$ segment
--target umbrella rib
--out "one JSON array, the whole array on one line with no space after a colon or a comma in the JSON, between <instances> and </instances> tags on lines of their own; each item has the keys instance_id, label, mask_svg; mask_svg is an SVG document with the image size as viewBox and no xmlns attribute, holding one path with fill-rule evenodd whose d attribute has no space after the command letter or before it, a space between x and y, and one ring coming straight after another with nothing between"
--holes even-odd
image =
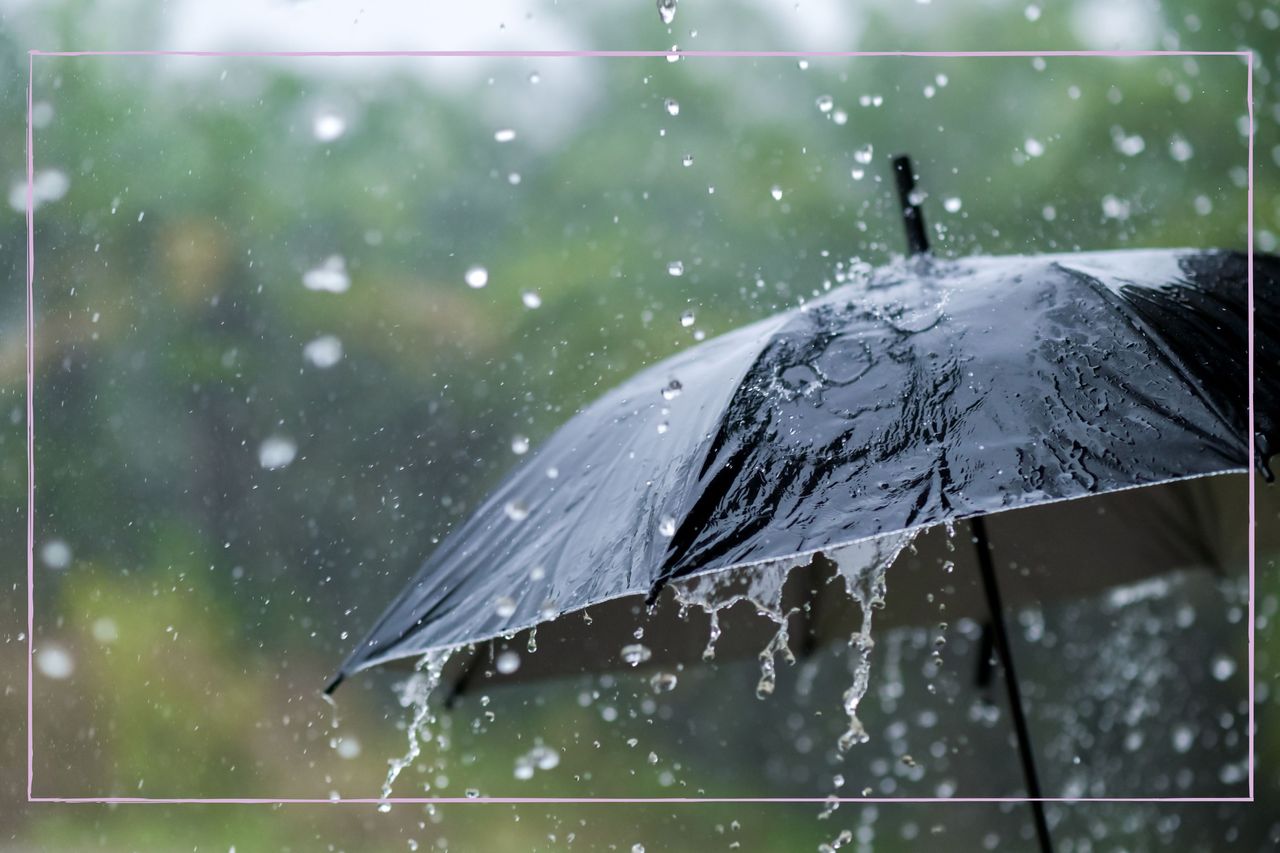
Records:
<instances>
[{"instance_id":1,"label":"umbrella rib","mask_svg":"<svg viewBox=\"0 0 1280 853\"><path fill-rule=\"evenodd\" d=\"M1046 817L1027 724L1003 613L1003 607L995 574L984 518L976 515L970 522L973 534L986 597L991 616L992 638L1004 672L1007 691L1017 739L1019 755L1039 846L1044 853L1052 853L1053 849Z\"/></svg>"}]
</instances>

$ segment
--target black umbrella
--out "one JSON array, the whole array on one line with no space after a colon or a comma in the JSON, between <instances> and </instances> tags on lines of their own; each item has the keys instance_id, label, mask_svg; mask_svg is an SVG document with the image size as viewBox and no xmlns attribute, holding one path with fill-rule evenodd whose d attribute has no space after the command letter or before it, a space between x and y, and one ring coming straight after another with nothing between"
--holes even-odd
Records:
<instances>
[{"instance_id":1,"label":"black umbrella","mask_svg":"<svg viewBox=\"0 0 1280 853\"><path fill-rule=\"evenodd\" d=\"M1040 797L1004 626L986 515L1001 547L1020 537L1032 547L1074 516L1104 531L1062 549L1004 584L1010 601L1097 588L1176 567L1225 568L1243 530L1223 527L1223 486L1203 478L1257 468L1270 480L1268 460L1279 439L1280 378L1264 372L1252 387L1253 432L1249 421L1247 259L1235 251L1147 250L944 260L930 257L908 162L895 160L911 256L879 270L845 269L842 286L806 305L691 348L639 374L579 413L512 473L466 523L447 537L343 664L328 691L348 674L389 661L514 634L542 623L563 642L577 642L583 629L552 617L588 608L605 615L602 631L621 630L641 599L652 605L664 591L731 568L807 563L798 596L805 598L845 562L847 587L865 605L877 594L867 564L883 569L913 533L968 518L994 645L1004 668L1030 797ZM1280 350L1280 258L1256 257L1254 351L1260 364L1274 364ZM617 646L597 641L573 648L576 661L616 660ZM1088 496L1109 502L1103 522L1065 501ZM807 638L819 637L832 609L809 607ZM665 644L673 649L694 629L670 619ZM788 613L780 581L768 594L780 613ZM1168 535L1134 537L1143 522ZM1048 833L1036 803L1037 828L1045 845ZM549 656L553 670L568 656Z\"/></svg>"}]
</instances>

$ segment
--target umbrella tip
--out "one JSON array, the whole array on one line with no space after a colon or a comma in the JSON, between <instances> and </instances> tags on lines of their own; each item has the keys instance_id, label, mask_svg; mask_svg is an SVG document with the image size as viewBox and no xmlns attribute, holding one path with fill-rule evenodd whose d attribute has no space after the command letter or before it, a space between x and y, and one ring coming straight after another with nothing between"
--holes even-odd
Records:
<instances>
[{"instance_id":1,"label":"umbrella tip","mask_svg":"<svg viewBox=\"0 0 1280 853\"><path fill-rule=\"evenodd\" d=\"M927 253L929 249L928 241L925 230L923 216L919 202L914 193L916 178L910 157L906 155L896 155L892 159L908 249L908 257Z\"/></svg>"},{"instance_id":2,"label":"umbrella tip","mask_svg":"<svg viewBox=\"0 0 1280 853\"><path fill-rule=\"evenodd\" d=\"M345 673L339 672L335 675L334 675L322 691L325 696L330 696L345 679Z\"/></svg>"}]
</instances>

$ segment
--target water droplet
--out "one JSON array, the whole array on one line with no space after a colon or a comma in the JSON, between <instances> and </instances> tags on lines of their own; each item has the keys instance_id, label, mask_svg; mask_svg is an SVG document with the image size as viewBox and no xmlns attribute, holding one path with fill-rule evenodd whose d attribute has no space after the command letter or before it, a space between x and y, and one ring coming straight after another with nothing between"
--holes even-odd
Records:
<instances>
[{"instance_id":1,"label":"water droplet","mask_svg":"<svg viewBox=\"0 0 1280 853\"><path fill-rule=\"evenodd\" d=\"M546 575L545 568L541 566L535 566L530 572L530 576L531 580L536 582L544 579Z\"/></svg>"},{"instance_id":2,"label":"water droplet","mask_svg":"<svg viewBox=\"0 0 1280 853\"><path fill-rule=\"evenodd\" d=\"M495 612L497 616L503 619L507 619L514 615L516 608L516 603L512 597L503 595L496 599L495 604Z\"/></svg>"},{"instance_id":3,"label":"water droplet","mask_svg":"<svg viewBox=\"0 0 1280 853\"><path fill-rule=\"evenodd\" d=\"M100 617L94 621L91 629L94 639L103 644L108 644L116 641L119 637L119 633L118 626L114 619L107 617Z\"/></svg>"},{"instance_id":4,"label":"water droplet","mask_svg":"<svg viewBox=\"0 0 1280 853\"><path fill-rule=\"evenodd\" d=\"M40 649L35 656L36 667L41 674L51 679L62 680L70 677L75 668L74 660L68 651L57 645L47 645Z\"/></svg>"},{"instance_id":5,"label":"water droplet","mask_svg":"<svg viewBox=\"0 0 1280 853\"><path fill-rule=\"evenodd\" d=\"M542 300L540 296L537 292L530 290L524 290L521 295L522 304L527 308L532 309L540 308L542 304Z\"/></svg>"},{"instance_id":6,"label":"water droplet","mask_svg":"<svg viewBox=\"0 0 1280 853\"><path fill-rule=\"evenodd\" d=\"M841 126L847 124L848 118L848 113L842 109L837 109L832 114L832 119L835 124Z\"/></svg>"},{"instance_id":7,"label":"water droplet","mask_svg":"<svg viewBox=\"0 0 1280 853\"><path fill-rule=\"evenodd\" d=\"M695 313L691 310L687 310L681 314L680 323L683 328L688 328L693 326L695 322Z\"/></svg>"},{"instance_id":8,"label":"water droplet","mask_svg":"<svg viewBox=\"0 0 1280 853\"><path fill-rule=\"evenodd\" d=\"M335 746L335 750L341 758L349 760L357 758L361 753L361 746L357 738L350 736L342 736L336 740Z\"/></svg>"},{"instance_id":9,"label":"water droplet","mask_svg":"<svg viewBox=\"0 0 1280 853\"><path fill-rule=\"evenodd\" d=\"M1034 22L1039 20L1041 16L1041 9L1035 5L1028 5L1024 11L1024 15L1029 22Z\"/></svg>"},{"instance_id":10,"label":"water droplet","mask_svg":"<svg viewBox=\"0 0 1280 853\"><path fill-rule=\"evenodd\" d=\"M780 201L783 195L783 191L779 185L773 185L770 190L770 194L775 201Z\"/></svg>"},{"instance_id":11,"label":"water droplet","mask_svg":"<svg viewBox=\"0 0 1280 853\"><path fill-rule=\"evenodd\" d=\"M538 745L531 750L529 755L537 768L541 770L548 770L553 769L559 765L560 761L559 753L555 750L549 747L542 745Z\"/></svg>"},{"instance_id":12,"label":"water droplet","mask_svg":"<svg viewBox=\"0 0 1280 853\"><path fill-rule=\"evenodd\" d=\"M677 676L672 673L659 672L653 675L650 679L650 686L654 693L664 693L671 692L677 686L678 680Z\"/></svg>"},{"instance_id":13,"label":"water droplet","mask_svg":"<svg viewBox=\"0 0 1280 853\"><path fill-rule=\"evenodd\" d=\"M535 85L539 83L541 78L537 71L532 71L528 76L528 80L530 83Z\"/></svg>"},{"instance_id":14,"label":"water droplet","mask_svg":"<svg viewBox=\"0 0 1280 853\"><path fill-rule=\"evenodd\" d=\"M1024 150L1029 157L1038 157L1044 154L1044 147L1041 142L1033 138L1027 138L1024 142Z\"/></svg>"},{"instance_id":15,"label":"water droplet","mask_svg":"<svg viewBox=\"0 0 1280 853\"><path fill-rule=\"evenodd\" d=\"M522 435L515 435L511 441L511 448L513 453L520 455L527 453L530 447L530 442L528 438Z\"/></svg>"},{"instance_id":16,"label":"water droplet","mask_svg":"<svg viewBox=\"0 0 1280 853\"><path fill-rule=\"evenodd\" d=\"M962 207L962 202L960 198L956 197L949 197L944 200L944 209L950 213L956 213L960 211Z\"/></svg>"},{"instance_id":17,"label":"water droplet","mask_svg":"<svg viewBox=\"0 0 1280 853\"><path fill-rule=\"evenodd\" d=\"M505 128L497 130L494 134L495 141L502 143L513 141L517 136L515 129Z\"/></svg>"},{"instance_id":18,"label":"water droplet","mask_svg":"<svg viewBox=\"0 0 1280 853\"><path fill-rule=\"evenodd\" d=\"M346 270L344 257L338 255L332 255L320 265L306 272L303 277L303 286L310 290L337 293L346 292L350 286L350 278Z\"/></svg>"},{"instance_id":19,"label":"water droplet","mask_svg":"<svg viewBox=\"0 0 1280 853\"><path fill-rule=\"evenodd\" d=\"M664 537L669 538L673 537L676 531L676 522L674 518L670 516L665 516L659 521L658 532Z\"/></svg>"},{"instance_id":20,"label":"water droplet","mask_svg":"<svg viewBox=\"0 0 1280 853\"><path fill-rule=\"evenodd\" d=\"M467 269L464 275L464 279L467 285L474 289L484 288L487 284L489 279L488 273L485 267L476 265Z\"/></svg>"},{"instance_id":21,"label":"water droplet","mask_svg":"<svg viewBox=\"0 0 1280 853\"><path fill-rule=\"evenodd\" d=\"M668 25L672 24L676 13L677 0L657 0L657 9L661 20L664 24Z\"/></svg>"},{"instance_id":22,"label":"water droplet","mask_svg":"<svg viewBox=\"0 0 1280 853\"><path fill-rule=\"evenodd\" d=\"M1195 734L1192 728L1184 723L1174 728L1172 734L1172 741L1175 751L1183 755L1190 750L1194 744L1195 738Z\"/></svg>"},{"instance_id":23,"label":"water droplet","mask_svg":"<svg viewBox=\"0 0 1280 853\"><path fill-rule=\"evenodd\" d=\"M683 156L682 162L683 166L687 167L691 167L693 165L694 159L692 154L687 154Z\"/></svg>"},{"instance_id":24,"label":"water droplet","mask_svg":"<svg viewBox=\"0 0 1280 853\"><path fill-rule=\"evenodd\" d=\"M331 142L343 136L347 129L347 120L340 115L331 111L321 111L314 116L312 126L313 137L317 140L323 142Z\"/></svg>"},{"instance_id":25,"label":"water droplet","mask_svg":"<svg viewBox=\"0 0 1280 853\"><path fill-rule=\"evenodd\" d=\"M504 507L504 511L508 518L517 522L522 521L527 518L529 514L529 510L527 506L524 502L517 500L507 501Z\"/></svg>"},{"instance_id":26,"label":"water droplet","mask_svg":"<svg viewBox=\"0 0 1280 853\"><path fill-rule=\"evenodd\" d=\"M40 552L42 561L48 568L58 570L67 568L70 564L72 557L71 547L63 539L51 539L43 544Z\"/></svg>"},{"instance_id":27,"label":"water droplet","mask_svg":"<svg viewBox=\"0 0 1280 853\"><path fill-rule=\"evenodd\" d=\"M1219 655L1214 658L1212 665L1212 669L1213 677L1219 681L1225 681L1231 677L1236 670L1236 664L1234 660L1224 655Z\"/></svg>"},{"instance_id":28,"label":"water droplet","mask_svg":"<svg viewBox=\"0 0 1280 853\"><path fill-rule=\"evenodd\" d=\"M667 267L667 271L670 276L677 277L682 276L684 272L684 266L682 261L676 260L668 263Z\"/></svg>"},{"instance_id":29,"label":"water droplet","mask_svg":"<svg viewBox=\"0 0 1280 853\"><path fill-rule=\"evenodd\" d=\"M816 105L820 112L825 113L830 113L834 106L834 100L832 96L827 94L819 96L816 100Z\"/></svg>"},{"instance_id":30,"label":"water droplet","mask_svg":"<svg viewBox=\"0 0 1280 853\"><path fill-rule=\"evenodd\" d=\"M515 673L520 668L521 662L520 657L518 653L512 650L505 650L496 657L495 664L496 670L501 674L507 675Z\"/></svg>"},{"instance_id":31,"label":"water droplet","mask_svg":"<svg viewBox=\"0 0 1280 853\"><path fill-rule=\"evenodd\" d=\"M683 388L682 384L676 379L672 379L662 390L662 395L664 399L670 401L680 396L682 392Z\"/></svg>"},{"instance_id":32,"label":"water droplet","mask_svg":"<svg viewBox=\"0 0 1280 853\"><path fill-rule=\"evenodd\" d=\"M1194 151L1190 143L1184 138L1180 136L1174 136L1169 143L1170 156L1177 162L1185 162L1191 159L1194 155Z\"/></svg>"},{"instance_id":33,"label":"water droplet","mask_svg":"<svg viewBox=\"0 0 1280 853\"><path fill-rule=\"evenodd\" d=\"M679 115L680 107L678 101L672 98L669 98L664 101L664 106L668 115L675 116Z\"/></svg>"},{"instance_id":34,"label":"water droplet","mask_svg":"<svg viewBox=\"0 0 1280 853\"><path fill-rule=\"evenodd\" d=\"M868 144L856 150L854 154L854 158L856 162L863 165L867 165L871 163L873 158L874 149L872 144Z\"/></svg>"},{"instance_id":35,"label":"water droplet","mask_svg":"<svg viewBox=\"0 0 1280 853\"><path fill-rule=\"evenodd\" d=\"M268 470L274 470L284 468L293 462L296 456L297 446L292 439L282 436L272 436L263 441L259 448L259 459L261 467Z\"/></svg>"},{"instance_id":36,"label":"water droplet","mask_svg":"<svg viewBox=\"0 0 1280 853\"><path fill-rule=\"evenodd\" d=\"M37 171L33 177L30 188L33 208L38 208L42 203L60 200L69 189L70 180L65 173L56 169ZM19 212L26 212L28 197L28 185L26 179L12 182L8 199L11 208Z\"/></svg>"},{"instance_id":37,"label":"water droplet","mask_svg":"<svg viewBox=\"0 0 1280 853\"><path fill-rule=\"evenodd\" d=\"M303 349L303 358L319 369L326 369L334 366L340 361L343 355L343 344L338 337L331 335L325 335L308 342Z\"/></svg>"},{"instance_id":38,"label":"water droplet","mask_svg":"<svg viewBox=\"0 0 1280 853\"><path fill-rule=\"evenodd\" d=\"M863 168L854 167L851 171L851 177L855 180L861 180L864 176L865 172Z\"/></svg>"},{"instance_id":39,"label":"water droplet","mask_svg":"<svg viewBox=\"0 0 1280 853\"><path fill-rule=\"evenodd\" d=\"M621 657L623 661L629 665L634 667L650 659L652 655L651 650L646 646L637 643L624 646L621 650Z\"/></svg>"},{"instance_id":40,"label":"water droplet","mask_svg":"<svg viewBox=\"0 0 1280 853\"><path fill-rule=\"evenodd\" d=\"M658 434L666 434L669 430L669 423L664 421L659 423L656 428Z\"/></svg>"}]
</instances>

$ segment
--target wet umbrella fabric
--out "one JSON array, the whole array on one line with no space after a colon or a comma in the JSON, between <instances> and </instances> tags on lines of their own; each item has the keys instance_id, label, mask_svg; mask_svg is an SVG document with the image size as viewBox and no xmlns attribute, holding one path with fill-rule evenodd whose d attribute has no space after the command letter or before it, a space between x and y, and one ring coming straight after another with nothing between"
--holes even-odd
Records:
<instances>
[{"instance_id":1,"label":"wet umbrella fabric","mask_svg":"<svg viewBox=\"0 0 1280 853\"><path fill-rule=\"evenodd\" d=\"M1255 384L1255 435L1248 434L1247 331L1247 260L1239 252L1145 250L941 261L922 255L876 271L849 270L850 281L816 301L689 349L637 375L574 417L512 473L467 522L445 539L341 668L337 678L395 659L511 634L559 615L634 595L650 600L679 578L835 549L844 544L971 517L1147 486L1266 466L1279 438L1280 377L1264 371ZM1280 259L1255 258L1255 354L1260 366L1280 357ZM1071 590L1121 582L1111 563L1082 568L1063 580ZM1191 548L1188 559L1201 565L1203 548Z\"/></svg>"},{"instance_id":2,"label":"wet umbrella fabric","mask_svg":"<svg viewBox=\"0 0 1280 853\"><path fill-rule=\"evenodd\" d=\"M1280 259L1259 258L1260 287L1255 294L1249 260L1237 253L1175 250L936 261L930 258L909 159L893 162L910 254L904 263L854 279L825 298L680 354L618 388L567 424L434 554L328 686L330 692L348 672L425 651L516 634L550 620L561 649L538 660L601 662L599 630L587 643L556 614L591 607L616 631L643 614L618 604L642 593L649 604L678 583L697 600L700 585L721 599L710 611L714 643L720 604L747 599L780 626L761 654L765 687L777 649L787 649L790 616L803 612L802 648L823 636L822 564L831 562L864 613L856 647L869 652L869 606L877 602L885 568L919 532L967 518L987 612L989 639L1002 667L1035 834L1042 851L1053 850L986 518L1013 520L1000 535L1024 560L1013 600L1042 600L1188 566L1224 571L1240 538L1224 534L1223 516L1242 493L1216 487L1208 475L1245 472L1252 460L1268 480L1280 413L1280 383L1271 372L1249 379L1252 353L1267 365L1280 355ZM657 634L667 655L687 655L687 620L668 618ZM1065 520L1088 544L1042 553L1044 541L1079 544L1060 535ZM455 697L475 672L481 656L475 652L452 686ZM784 598L799 576L802 607L789 609ZM1097 513L1081 516L1073 499L1088 496Z\"/></svg>"}]
</instances>

